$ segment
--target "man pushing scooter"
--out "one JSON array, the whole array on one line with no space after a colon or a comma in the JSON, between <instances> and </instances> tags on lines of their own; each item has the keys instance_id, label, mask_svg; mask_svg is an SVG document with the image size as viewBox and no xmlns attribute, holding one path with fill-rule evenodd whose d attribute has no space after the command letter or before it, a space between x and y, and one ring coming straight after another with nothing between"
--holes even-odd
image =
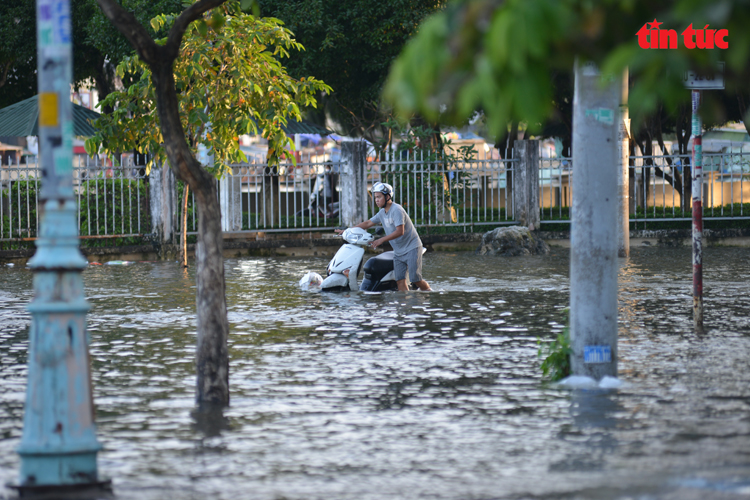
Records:
<instances>
[{"instance_id":1,"label":"man pushing scooter","mask_svg":"<svg viewBox=\"0 0 750 500\"><path fill-rule=\"evenodd\" d=\"M377 182L372 189L375 202L380 210L373 217L354 226L365 230L379 224L385 229L386 236L373 241L370 245L373 249L389 241L394 251L394 259L393 263L395 277L399 291L407 291L406 272L408 268L410 281L421 290L430 292L431 288L421 275L423 246L418 234L405 210L393 201L393 187L387 183ZM342 230L335 230L340 234Z\"/></svg>"}]
</instances>

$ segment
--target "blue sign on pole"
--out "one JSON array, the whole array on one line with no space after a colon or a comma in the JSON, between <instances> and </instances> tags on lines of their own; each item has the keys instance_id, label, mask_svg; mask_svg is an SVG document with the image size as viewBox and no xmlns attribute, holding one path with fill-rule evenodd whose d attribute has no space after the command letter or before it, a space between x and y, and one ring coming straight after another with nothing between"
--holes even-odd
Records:
<instances>
[{"instance_id":1,"label":"blue sign on pole","mask_svg":"<svg viewBox=\"0 0 750 500\"><path fill-rule=\"evenodd\" d=\"M597 363L610 363L612 360L611 354L611 350L610 346L584 346L584 363L588 363L592 364Z\"/></svg>"}]
</instances>

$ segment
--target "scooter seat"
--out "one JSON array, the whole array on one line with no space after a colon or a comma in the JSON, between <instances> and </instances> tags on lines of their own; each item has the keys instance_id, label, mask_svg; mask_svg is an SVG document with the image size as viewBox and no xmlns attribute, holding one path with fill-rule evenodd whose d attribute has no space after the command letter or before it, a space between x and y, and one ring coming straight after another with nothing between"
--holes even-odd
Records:
<instances>
[{"instance_id":1,"label":"scooter seat","mask_svg":"<svg viewBox=\"0 0 750 500\"><path fill-rule=\"evenodd\" d=\"M394 251L388 251L370 258L365 264L363 269L365 273L380 276L382 277L393 269Z\"/></svg>"}]
</instances>

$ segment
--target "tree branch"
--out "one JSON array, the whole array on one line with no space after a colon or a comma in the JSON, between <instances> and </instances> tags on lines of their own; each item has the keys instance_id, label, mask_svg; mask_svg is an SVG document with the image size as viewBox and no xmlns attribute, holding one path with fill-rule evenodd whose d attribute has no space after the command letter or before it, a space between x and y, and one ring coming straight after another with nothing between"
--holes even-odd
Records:
<instances>
[{"instance_id":1,"label":"tree branch","mask_svg":"<svg viewBox=\"0 0 750 500\"><path fill-rule=\"evenodd\" d=\"M205 12L226 2L226 0L200 0L186 9L178 16L169 32L167 43L163 48L165 55L171 62L177 57L182 39L187 28L192 22L200 18Z\"/></svg>"},{"instance_id":2,"label":"tree branch","mask_svg":"<svg viewBox=\"0 0 750 500\"><path fill-rule=\"evenodd\" d=\"M159 48L147 31L137 20L133 14L125 10L114 0L96 0L105 15L110 21L128 40L138 53L139 57L150 66L159 62Z\"/></svg>"},{"instance_id":3,"label":"tree branch","mask_svg":"<svg viewBox=\"0 0 750 500\"><path fill-rule=\"evenodd\" d=\"M5 66L3 73L2 78L0 78L0 87L4 86L7 80L7 75L14 61L9 61Z\"/></svg>"}]
</instances>

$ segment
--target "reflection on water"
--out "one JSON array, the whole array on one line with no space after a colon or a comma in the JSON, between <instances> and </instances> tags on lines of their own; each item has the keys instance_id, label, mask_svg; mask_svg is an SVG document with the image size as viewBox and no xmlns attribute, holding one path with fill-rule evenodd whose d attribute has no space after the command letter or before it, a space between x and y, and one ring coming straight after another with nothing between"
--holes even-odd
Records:
<instances>
[{"instance_id":1,"label":"reflection on water","mask_svg":"<svg viewBox=\"0 0 750 500\"><path fill-rule=\"evenodd\" d=\"M99 436L106 449L100 453L100 472L113 478L119 498L144 500L162 498L342 499L445 498L712 498L746 498L750 491L750 375L746 366L750 347L750 322L746 315L750 264L744 249L708 248L704 257L707 333L692 334L690 249L639 249L620 267L620 375L629 385L618 391L567 391L540 382L537 337L551 338L562 329L568 298L568 251L555 249L550 256L502 259L433 252L424 258L424 273L435 293L327 294L297 289L298 278L308 270L322 271L327 263L323 258L246 258L226 261L230 338L232 406L220 414L194 412L195 291L192 268L186 274L176 263L160 262L126 266L93 266L85 271L86 294L93 307L88 317ZM14 451L21 433L29 318L24 308L31 297L31 273L19 266L0 271L0 482L15 481L19 461Z\"/></svg>"}]
</instances>

